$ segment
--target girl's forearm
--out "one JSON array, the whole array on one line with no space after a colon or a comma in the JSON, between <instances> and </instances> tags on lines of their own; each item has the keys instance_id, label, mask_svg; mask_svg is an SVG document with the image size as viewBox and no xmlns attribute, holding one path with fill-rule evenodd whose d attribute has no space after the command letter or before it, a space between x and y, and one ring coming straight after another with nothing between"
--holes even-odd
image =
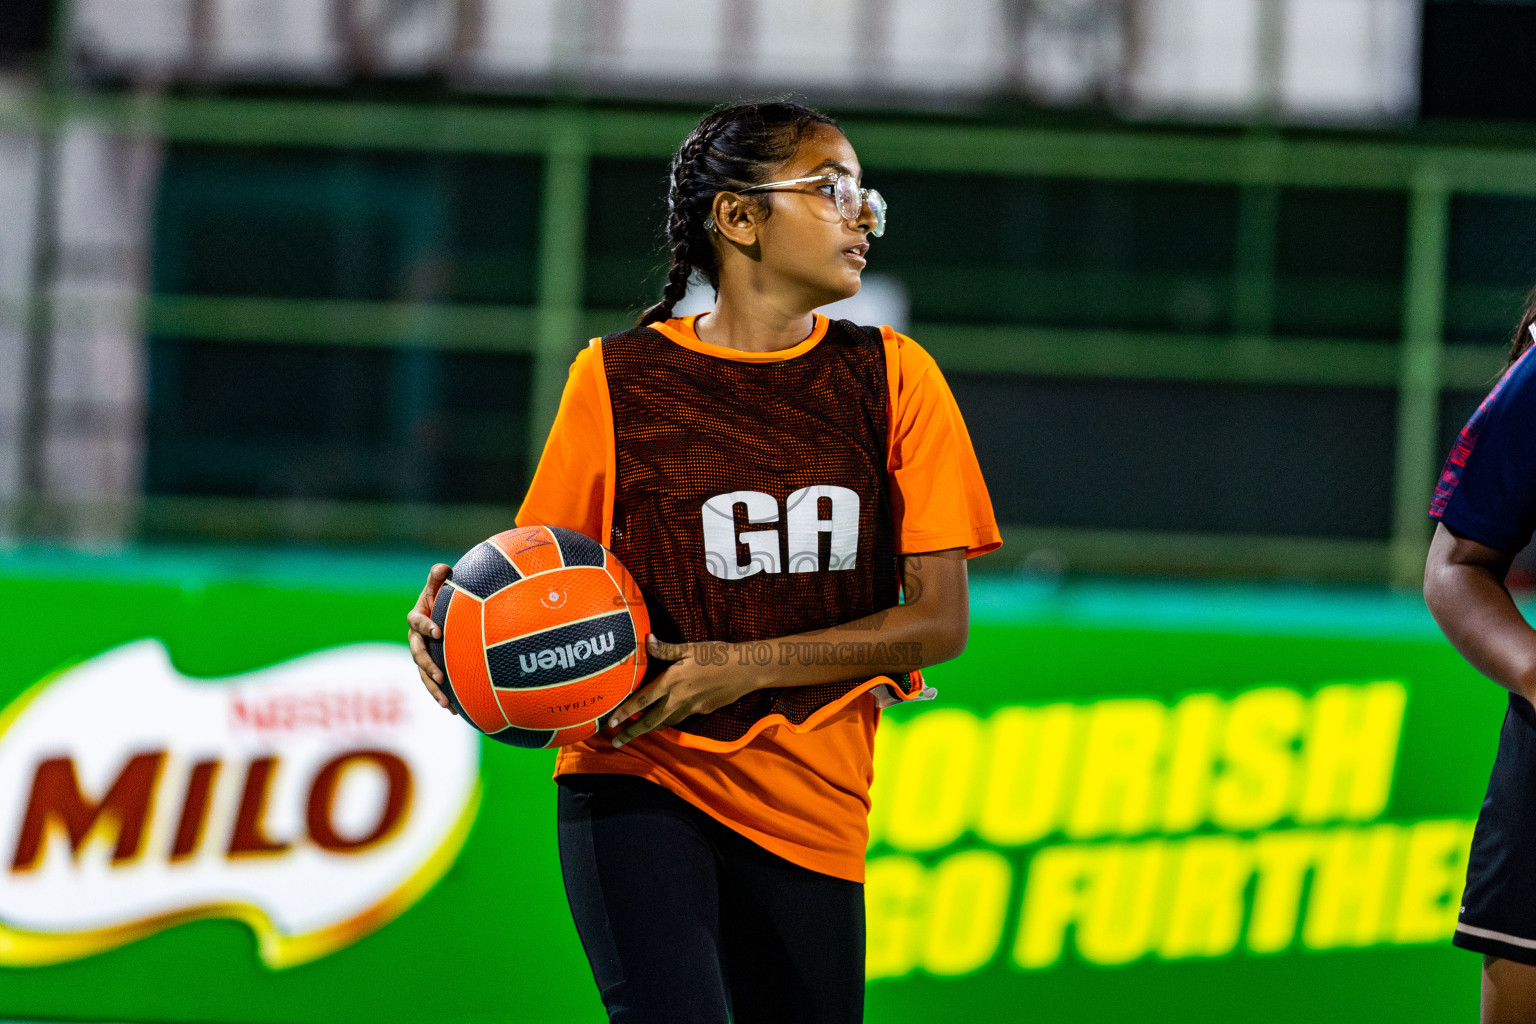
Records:
<instances>
[{"instance_id":1,"label":"girl's forearm","mask_svg":"<svg viewBox=\"0 0 1536 1024\"><path fill-rule=\"evenodd\" d=\"M909 672L954 658L963 650L966 638L965 623L956 624L951 616L943 615L921 605L899 605L831 628L767 640L699 645L698 660L709 657L713 664L735 666L750 677L756 689L806 686Z\"/></svg>"}]
</instances>

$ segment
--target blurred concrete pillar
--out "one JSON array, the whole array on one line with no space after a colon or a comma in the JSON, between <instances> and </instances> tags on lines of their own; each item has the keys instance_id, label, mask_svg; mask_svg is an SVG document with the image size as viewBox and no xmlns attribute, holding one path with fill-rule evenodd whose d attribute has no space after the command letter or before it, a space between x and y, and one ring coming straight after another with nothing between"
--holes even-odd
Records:
<instances>
[{"instance_id":1,"label":"blurred concrete pillar","mask_svg":"<svg viewBox=\"0 0 1536 1024\"><path fill-rule=\"evenodd\" d=\"M1005 6L1012 0L949 0L941 4L928 0L888 0L884 61L879 77L884 84L899 91L917 93L936 89L964 93L988 93L1003 87L1011 54L1007 41Z\"/></svg>"},{"instance_id":2,"label":"blurred concrete pillar","mask_svg":"<svg viewBox=\"0 0 1536 1024\"><path fill-rule=\"evenodd\" d=\"M14 512L22 491L26 445L27 394L28 303L33 270L38 166L40 150L38 137L26 134L0 134L0 539L15 535Z\"/></svg>"},{"instance_id":3,"label":"blurred concrete pillar","mask_svg":"<svg viewBox=\"0 0 1536 1024\"><path fill-rule=\"evenodd\" d=\"M1160 116L1168 114L1269 120L1377 123L1411 116L1417 104L1419 0L1134 0L1135 45L1123 101L1131 112Z\"/></svg>"},{"instance_id":4,"label":"blurred concrete pillar","mask_svg":"<svg viewBox=\"0 0 1536 1024\"><path fill-rule=\"evenodd\" d=\"M454 66L461 5L447 0L340 0L335 5L336 33L344 52L348 71L364 75L415 75L444 71Z\"/></svg>"},{"instance_id":5,"label":"blurred concrete pillar","mask_svg":"<svg viewBox=\"0 0 1536 1024\"><path fill-rule=\"evenodd\" d=\"M771 3L760 1L755 4L752 32L755 48L748 65L749 80L766 87L849 89L860 84L866 72L859 59L859 29L866 24L859 0L775 0Z\"/></svg>"},{"instance_id":6,"label":"blurred concrete pillar","mask_svg":"<svg viewBox=\"0 0 1536 1024\"><path fill-rule=\"evenodd\" d=\"M474 72L473 59L483 48L483 36L487 0L457 0L454 5L456 9L450 59L451 69L456 73Z\"/></svg>"},{"instance_id":7,"label":"blurred concrete pillar","mask_svg":"<svg viewBox=\"0 0 1536 1024\"><path fill-rule=\"evenodd\" d=\"M731 0L608 0L596 9L605 13L604 48L594 48L589 54L589 70L594 78L654 83L673 82L686 83L715 82L733 77L728 56L741 41L728 38L731 27L728 8Z\"/></svg>"},{"instance_id":8,"label":"blurred concrete pillar","mask_svg":"<svg viewBox=\"0 0 1536 1024\"><path fill-rule=\"evenodd\" d=\"M1282 62L1279 98L1283 111L1290 119L1357 120L1401 119L1414 115L1418 104L1418 52L1422 7L1416 0L1286 0L1283 52L1295 56Z\"/></svg>"},{"instance_id":9,"label":"blurred concrete pillar","mask_svg":"<svg viewBox=\"0 0 1536 1024\"><path fill-rule=\"evenodd\" d=\"M1014 77L1018 89L1039 101L1055 105L1073 105L1114 97L1122 77L1121 70L1126 58L1126 0L1010 0L1018 48Z\"/></svg>"},{"instance_id":10,"label":"blurred concrete pillar","mask_svg":"<svg viewBox=\"0 0 1536 1024\"><path fill-rule=\"evenodd\" d=\"M54 243L46 334L34 341L34 367L27 375L42 392L32 394L34 485L44 510L32 528L76 542L108 542L124 538L133 527L133 500L140 491L146 397L146 347L141 306L147 289L150 224L159 160L158 143L114 137L92 126L67 126L58 137L57 176L52 189L34 189L44 202L52 191Z\"/></svg>"},{"instance_id":11,"label":"blurred concrete pillar","mask_svg":"<svg viewBox=\"0 0 1536 1024\"><path fill-rule=\"evenodd\" d=\"M1137 0L1138 47L1126 85L1126 102L1134 110L1157 114L1180 111L1233 115L1249 111L1259 90L1257 57L1259 46L1260 18L1259 0Z\"/></svg>"},{"instance_id":12,"label":"blurred concrete pillar","mask_svg":"<svg viewBox=\"0 0 1536 1024\"><path fill-rule=\"evenodd\" d=\"M195 67L197 56L194 52L198 7L208 0L74 0L71 9L71 37L77 62L88 73L95 70L130 74L141 80L159 80Z\"/></svg>"},{"instance_id":13,"label":"blurred concrete pillar","mask_svg":"<svg viewBox=\"0 0 1536 1024\"><path fill-rule=\"evenodd\" d=\"M298 79L332 77L342 69L342 50L331 4L320 0L211 0L208 66L214 73L236 77L292 77Z\"/></svg>"},{"instance_id":14,"label":"blurred concrete pillar","mask_svg":"<svg viewBox=\"0 0 1536 1024\"><path fill-rule=\"evenodd\" d=\"M488 79L516 83L547 78L553 71L556 59L562 0L481 0L478 48L465 58L466 70Z\"/></svg>"}]
</instances>

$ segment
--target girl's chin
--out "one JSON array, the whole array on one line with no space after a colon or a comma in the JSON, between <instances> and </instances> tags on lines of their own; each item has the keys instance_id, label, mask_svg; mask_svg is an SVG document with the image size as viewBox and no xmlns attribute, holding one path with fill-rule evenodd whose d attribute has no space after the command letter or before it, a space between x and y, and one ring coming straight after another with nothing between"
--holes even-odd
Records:
<instances>
[{"instance_id":1,"label":"girl's chin","mask_svg":"<svg viewBox=\"0 0 1536 1024\"><path fill-rule=\"evenodd\" d=\"M857 286L850 289L846 288L828 291L828 298L820 305L826 305L852 297L858 293L859 289Z\"/></svg>"},{"instance_id":2,"label":"girl's chin","mask_svg":"<svg viewBox=\"0 0 1536 1024\"><path fill-rule=\"evenodd\" d=\"M813 279L801 279L807 291L816 302L814 309L855 296L861 290L862 282L858 273L846 271L841 273L823 276Z\"/></svg>"}]
</instances>

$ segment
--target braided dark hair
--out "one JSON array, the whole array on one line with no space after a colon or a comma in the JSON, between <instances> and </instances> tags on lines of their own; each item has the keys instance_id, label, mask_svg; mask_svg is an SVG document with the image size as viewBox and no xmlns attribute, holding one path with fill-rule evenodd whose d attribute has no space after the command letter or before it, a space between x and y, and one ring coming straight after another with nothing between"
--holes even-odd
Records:
<instances>
[{"instance_id":1,"label":"braided dark hair","mask_svg":"<svg viewBox=\"0 0 1536 1024\"><path fill-rule=\"evenodd\" d=\"M671 162L667 230L671 262L661 301L645 310L636 320L639 326L670 318L675 305L683 299L691 276L698 272L716 289L719 283L714 245L706 226L716 194L764 182L771 167L791 157L807 132L820 125L838 128L835 119L803 105L783 100L718 107L703 118L684 141Z\"/></svg>"}]
</instances>

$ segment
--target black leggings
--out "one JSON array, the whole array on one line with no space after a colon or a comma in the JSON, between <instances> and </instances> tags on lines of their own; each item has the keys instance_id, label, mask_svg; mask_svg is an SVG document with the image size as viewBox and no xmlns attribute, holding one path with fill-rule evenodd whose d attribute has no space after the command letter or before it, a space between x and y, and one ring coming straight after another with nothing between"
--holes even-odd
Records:
<instances>
[{"instance_id":1,"label":"black leggings","mask_svg":"<svg viewBox=\"0 0 1536 1024\"><path fill-rule=\"evenodd\" d=\"M863 885L797 866L751 842L656 784L631 775L561 775L558 798L558 837L563 877L575 923L611 1021L626 1024L754 1024L758 1022L854 1024L862 1019L864 954Z\"/></svg>"}]
</instances>

